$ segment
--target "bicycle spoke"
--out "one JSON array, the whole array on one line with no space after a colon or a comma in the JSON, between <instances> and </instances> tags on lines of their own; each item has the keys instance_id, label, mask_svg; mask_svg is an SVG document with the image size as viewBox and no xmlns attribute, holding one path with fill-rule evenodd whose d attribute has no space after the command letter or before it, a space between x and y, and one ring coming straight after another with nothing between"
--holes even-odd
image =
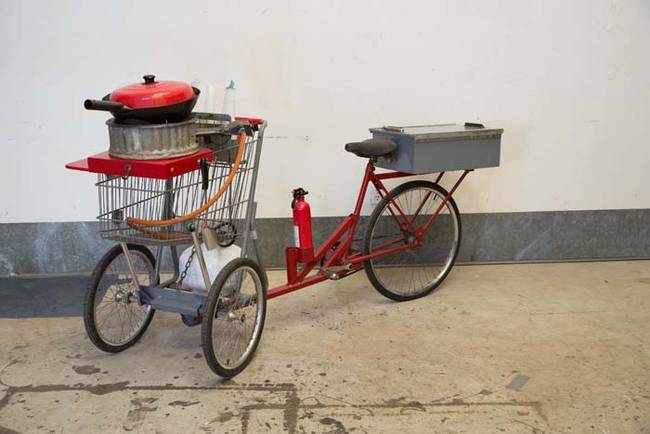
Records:
<instances>
[{"instance_id":1,"label":"bicycle spoke","mask_svg":"<svg viewBox=\"0 0 650 434\"><path fill-rule=\"evenodd\" d=\"M459 235L458 219L450 201L447 201L421 238L421 242L415 247L375 257L368 261L372 275L380 286L390 293L408 297L426 292L440 281L451 266L457 250L456 240ZM378 253L400 242L409 244L416 239L416 229L420 230L426 226L445 199L445 195L437 189L423 184L398 191L390 202L384 202L384 207L372 224L368 249L369 254ZM403 212L406 222L405 231L397 224L392 209L394 203Z\"/></svg>"},{"instance_id":2,"label":"bicycle spoke","mask_svg":"<svg viewBox=\"0 0 650 434\"><path fill-rule=\"evenodd\" d=\"M138 303L134 293L137 287L133 281L124 253L121 253L109 263L104 274L98 284L95 294L94 320L96 329L102 340L111 345L122 345L133 339L140 331L145 324L150 313L150 307ZM153 279L153 265L140 251L134 250L130 252L135 273L140 284L147 286Z\"/></svg>"},{"instance_id":3,"label":"bicycle spoke","mask_svg":"<svg viewBox=\"0 0 650 434\"><path fill-rule=\"evenodd\" d=\"M218 309L212 325L212 345L217 362L228 369L234 369L243 363L248 357L256 337L256 330L259 322L258 305L259 297L263 296L261 283L252 270L244 267L233 272L231 276L227 279L221 288L217 302Z\"/></svg>"}]
</instances>

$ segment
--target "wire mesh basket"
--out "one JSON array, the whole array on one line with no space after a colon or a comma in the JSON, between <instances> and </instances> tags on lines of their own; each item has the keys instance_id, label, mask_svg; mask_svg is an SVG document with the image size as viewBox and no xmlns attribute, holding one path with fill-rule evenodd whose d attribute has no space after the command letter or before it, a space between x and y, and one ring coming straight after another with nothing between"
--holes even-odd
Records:
<instances>
[{"instance_id":1,"label":"wire mesh basket","mask_svg":"<svg viewBox=\"0 0 650 434\"><path fill-rule=\"evenodd\" d=\"M136 176L119 176L100 173L96 185L98 189L100 232L101 238L132 243L154 245L166 245L183 244L191 241L191 229L200 230L206 227L215 229L219 245L226 246L232 244L244 232L245 224L254 191L261 139L258 131L250 130L245 142L240 164L230 183L225 187L234 165L234 156L239 148L239 140L222 140L212 148L212 158L201 160L196 170L166 179L159 179ZM212 197L224 187L224 191L213 204L196 216L182 222L168 225L140 224L132 220L166 220L187 215L207 204Z\"/></svg>"}]
</instances>

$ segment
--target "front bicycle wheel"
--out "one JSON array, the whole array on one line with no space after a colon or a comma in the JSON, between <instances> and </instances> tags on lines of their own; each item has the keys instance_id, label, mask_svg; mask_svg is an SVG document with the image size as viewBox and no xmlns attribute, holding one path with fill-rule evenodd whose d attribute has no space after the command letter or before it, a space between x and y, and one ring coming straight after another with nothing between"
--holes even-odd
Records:
<instances>
[{"instance_id":1,"label":"front bicycle wheel","mask_svg":"<svg viewBox=\"0 0 650 434\"><path fill-rule=\"evenodd\" d=\"M265 321L267 280L263 271L257 263L247 258L237 258L228 263L218 274L209 292L203 316L202 329L202 345L206 362L213 372L224 378L230 378L238 374L250 363L259 342Z\"/></svg>"},{"instance_id":2,"label":"front bicycle wheel","mask_svg":"<svg viewBox=\"0 0 650 434\"><path fill-rule=\"evenodd\" d=\"M114 353L119 352L133 345L142 335L150 324L155 311L151 306L140 304L138 294L139 289L138 285L149 286L157 283L155 272L155 260L149 249L140 245L128 245L129 254L138 282L134 282L124 251L119 244L109 250L99 262L91 276L84 303L84 323L88 337L101 350Z\"/></svg>"},{"instance_id":3,"label":"front bicycle wheel","mask_svg":"<svg viewBox=\"0 0 650 434\"><path fill-rule=\"evenodd\" d=\"M364 262L365 271L371 283L382 295L397 301L412 300L426 295L438 287L451 270L458 254L461 236L461 226L460 215L454 200L450 197L428 229L422 236L422 242L418 246L370 259ZM416 231L423 228L448 195L444 189L433 182L420 180L404 183L391 190L390 197L386 196L377 205L370 218L364 241L364 255L385 251L412 243L417 240Z\"/></svg>"}]
</instances>

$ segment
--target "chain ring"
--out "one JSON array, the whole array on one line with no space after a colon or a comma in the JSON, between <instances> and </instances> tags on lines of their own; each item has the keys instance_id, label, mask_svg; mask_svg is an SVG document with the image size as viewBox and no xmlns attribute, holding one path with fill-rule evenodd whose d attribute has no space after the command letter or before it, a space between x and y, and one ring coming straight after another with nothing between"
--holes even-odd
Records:
<instances>
[{"instance_id":1,"label":"chain ring","mask_svg":"<svg viewBox=\"0 0 650 434\"><path fill-rule=\"evenodd\" d=\"M231 245L235 242L237 235L237 230L235 226L230 222L222 222L213 227L217 235L217 242L219 246L223 247L227 247Z\"/></svg>"}]
</instances>

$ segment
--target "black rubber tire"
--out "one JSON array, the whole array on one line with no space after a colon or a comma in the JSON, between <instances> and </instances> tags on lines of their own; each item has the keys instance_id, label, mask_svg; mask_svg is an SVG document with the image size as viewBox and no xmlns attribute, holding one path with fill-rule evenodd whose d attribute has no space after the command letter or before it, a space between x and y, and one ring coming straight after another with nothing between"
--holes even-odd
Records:
<instances>
[{"instance_id":1,"label":"black rubber tire","mask_svg":"<svg viewBox=\"0 0 650 434\"><path fill-rule=\"evenodd\" d=\"M448 202L455 212L455 216L457 217L458 233L457 245L449 267L437 280L423 290L410 295L405 295L396 293L383 286L375 274L370 260L364 261L364 268L368 278L372 285L379 293L388 298L395 301L407 301L423 297L429 294L441 284L450 272L457 258L462 236L462 229L460 215L456 203L451 196ZM390 191L390 196L395 197L408 190L425 187L433 189L444 196L448 196L448 192L439 185L430 181L422 180L416 180L399 185ZM379 202L371 215L364 237L363 254L366 255L370 253L370 246L373 229L388 202L388 198L384 197Z\"/></svg>"},{"instance_id":2,"label":"black rubber tire","mask_svg":"<svg viewBox=\"0 0 650 434\"><path fill-rule=\"evenodd\" d=\"M155 309L151 308L150 313L141 330L129 341L120 345L113 345L103 340L97 330L95 323L95 314L94 310L95 298L98 286L105 271L113 260L123 253L121 246L118 244L109 249L97 264L91 275L85 296L83 317L86 331L89 338L96 347L105 352L114 353L120 352L135 344L141 337L147 329L155 313ZM149 260L153 270L155 270L155 258L149 249L142 245L128 244L129 251L137 251L143 254Z\"/></svg>"},{"instance_id":3,"label":"black rubber tire","mask_svg":"<svg viewBox=\"0 0 650 434\"><path fill-rule=\"evenodd\" d=\"M223 378L231 378L243 371L253 358L262 335L265 321L266 311L266 296L268 285L268 281L265 273L260 265L256 262L247 258L238 258L229 262L218 274L210 289L204 311L201 329L201 339L204 356L209 367L214 373ZM212 330L213 322L217 313L216 310L221 290L230 275L241 267L250 267L259 277L262 287L262 311L260 328L258 334L254 338L252 349L244 361L236 368L230 369L220 364L215 355L212 341Z\"/></svg>"}]
</instances>

